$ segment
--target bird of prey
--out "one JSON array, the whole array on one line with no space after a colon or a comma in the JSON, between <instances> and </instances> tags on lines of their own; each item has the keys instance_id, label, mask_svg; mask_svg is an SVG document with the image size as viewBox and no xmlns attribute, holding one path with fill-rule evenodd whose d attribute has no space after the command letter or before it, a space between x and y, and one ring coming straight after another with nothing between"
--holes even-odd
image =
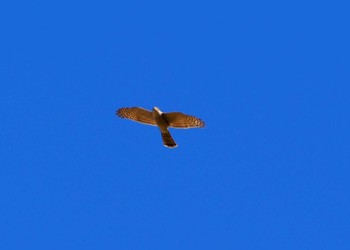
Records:
<instances>
[{"instance_id":1,"label":"bird of prey","mask_svg":"<svg viewBox=\"0 0 350 250\"><path fill-rule=\"evenodd\" d=\"M154 107L152 111L147 110L139 107L132 107L128 108L121 108L116 111L116 113L119 117L129 119L140 123L159 127L161 134L164 146L172 148L177 146L168 129L169 127L186 129L189 128L201 128L205 126L205 123L200 119L193 116L187 115L179 112L175 112L163 113L158 107Z\"/></svg>"}]
</instances>

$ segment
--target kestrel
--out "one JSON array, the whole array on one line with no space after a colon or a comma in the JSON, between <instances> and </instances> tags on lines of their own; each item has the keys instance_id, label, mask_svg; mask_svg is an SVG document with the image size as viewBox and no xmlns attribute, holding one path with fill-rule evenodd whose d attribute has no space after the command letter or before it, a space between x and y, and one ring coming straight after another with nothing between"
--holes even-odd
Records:
<instances>
[{"instance_id":1,"label":"kestrel","mask_svg":"<svg viewBox=\"0 0 350 250\"><path fill-rule=\"evenodd\" d=\"M152 111L147 110L139 107L132 107L130 108L121 108L116 111L116 113L119 117L129 119L141 123L154 126L158 126L160 130L164 146L172 148L177 146L168 129L169 127L176 128L181 128L185 129L190 128L201 128L205 126L205 123L200 119L193 116L187 115L179 112L175 112L163 113L158 107L154 107Z\"/></svg>"}]
</instances>

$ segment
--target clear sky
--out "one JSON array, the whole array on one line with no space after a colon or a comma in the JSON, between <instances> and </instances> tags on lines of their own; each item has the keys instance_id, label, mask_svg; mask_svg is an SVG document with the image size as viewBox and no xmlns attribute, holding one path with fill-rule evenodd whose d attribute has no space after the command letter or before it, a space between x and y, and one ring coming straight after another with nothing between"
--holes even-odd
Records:
<instances>
[{"instance_id":1,"label":"clear sky","mask_svg":"<svg viewBox=\"0 0 350 250\"><path fill-rule=\"evenodd\" d=\"M350 95L349 10L344 1L81 1L5 1L0 6L0 250L21 249L162 249L232 249L305 250L315 249L350 250L350 143L349 123ZM205 129L170 130L179 147L174 149L164 148L158 129L115 117L116 108L133 106L151 109L156 106L165 111L179 111L200 117L208 124Z\"/></svg>"}]
</instances>

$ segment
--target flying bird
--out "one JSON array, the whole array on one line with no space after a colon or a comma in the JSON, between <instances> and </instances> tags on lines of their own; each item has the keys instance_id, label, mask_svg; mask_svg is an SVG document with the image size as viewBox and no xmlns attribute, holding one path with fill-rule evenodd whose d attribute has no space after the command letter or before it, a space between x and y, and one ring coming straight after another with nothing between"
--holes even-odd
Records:
<instances>
[{"instance_id":1,"label":"flying bird","mask_svg":"<svg viewBox=\"0 0 350 250\"><path fill-rule=\"evenodd\" d=\"M158 107L154 107L152 111L148 110L138 107L132 107L128 108L121 108L116 111L116 115L120 117L132 120L140 123L159 127L161 134L164 146L171 148L178 146L172 137L168 129L169 127L186 129L189 128L201 128L205 126L205 123L200 119L193 116L187 115L179 112L175 112L163 113Z\"/></svg>"}]
</instances>

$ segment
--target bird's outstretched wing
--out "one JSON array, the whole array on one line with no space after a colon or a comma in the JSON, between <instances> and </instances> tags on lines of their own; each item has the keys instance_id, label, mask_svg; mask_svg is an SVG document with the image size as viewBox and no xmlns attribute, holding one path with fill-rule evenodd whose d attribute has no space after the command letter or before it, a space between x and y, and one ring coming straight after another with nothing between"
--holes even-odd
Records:
<instances>
[{"instance_id":1,"label":"bird's outstretched wing","mask_svg":"<svg viewBox=\"0 0 350 250\"><path fill-rule=\"evenodd\" d=\"M154 119L151 111L138 107L132 107L130 108L121 108L116 111L116 115L120 116L119 117L128 119L141 123L145 124L150 125L156 126L156 123Z\"/></svg>"},{"instance_id":2,"label":"bird's outstretched wing","mask_svg":"<svg viewBox=\"0 0 350 250\"><path fill-rule=\"evenodd\" d=\"M188 115L178 112L168 112L170 113L165 113L163 114L168 123L170 127L177 128L200 128L205 126L205 123L200 119L193 116Z\"/></svg>"}]
</instances>

